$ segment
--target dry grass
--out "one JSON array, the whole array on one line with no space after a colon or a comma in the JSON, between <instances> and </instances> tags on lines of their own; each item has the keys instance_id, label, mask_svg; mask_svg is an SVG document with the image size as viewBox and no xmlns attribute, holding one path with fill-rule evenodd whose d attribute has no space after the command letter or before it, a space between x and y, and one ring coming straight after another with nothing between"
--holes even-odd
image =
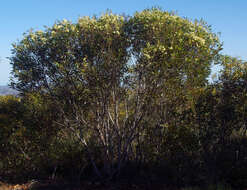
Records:
<instances>
[{"instance_id":1,"label":"dry grass","mask_svg":"<svg viewBox=\"0 0 247 190\"><path fill-rule=\"evenodd\" d=\"M144 185L138 184L140 185L128 184L100 184L98 183L94 184L87 182L85 182L79 186L71 183L66 183L55 181L46 181L40 182L36 181L32 181L25 184L21 184L13 185L7 184L0 182L0 190L202 190L199 188L184 188L180 189L173 187L168 187L160 184L154 185L148 185L142 184ZM233 190L228 186L222 185L219 184L215 186L210 186L203 190Z\"/></svg>"}]
</instances>

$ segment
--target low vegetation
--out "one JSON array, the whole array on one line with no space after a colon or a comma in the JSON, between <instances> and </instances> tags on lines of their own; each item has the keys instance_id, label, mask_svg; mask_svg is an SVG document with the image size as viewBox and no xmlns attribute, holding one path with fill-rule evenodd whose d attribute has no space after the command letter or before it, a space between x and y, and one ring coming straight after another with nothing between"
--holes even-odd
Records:
<instances>
[{"instance_id":1,"label":"low vegetation","mask_svg":"<svg viewBox=\"0 0 247 190\"><path fill-rule=\"evenodd\" d=\"M191 21L158 9L148 9L131 16L121 16L107 13L99 17L82 17L75 24L65 20L48 27L43 31L31 31L23 36L22 40L13 45L11 61L12 67L12 77L11 86L19 92L19 97L11 96L0 96L0 176L2 181L9 183L26 183L33 179L40 181L64 182L86 188L110 188L127 189L143 188L158 189L216 189L243 189L247 187L247 135L246 131L247 95L247 62L221 54L222 44L204 21ZM223 67L216 80L209 82L209 77L213 63Z\"/></svg>"}]
</instances>

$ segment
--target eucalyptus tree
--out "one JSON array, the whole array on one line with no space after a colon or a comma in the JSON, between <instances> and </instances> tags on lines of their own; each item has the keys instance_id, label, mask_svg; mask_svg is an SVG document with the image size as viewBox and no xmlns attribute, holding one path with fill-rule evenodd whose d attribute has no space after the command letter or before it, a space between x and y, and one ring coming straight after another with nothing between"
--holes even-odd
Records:
<instances>
[{"instance_id":1,"label":"eucalyptus tree","mask_svg":"<svg viewBox=\"0 0 247 190\"><path fill-rule=\"evenodd\" d=\"M155 9L141 11L131 17L127 17L106 13L99 17L81 17L76 24L65 20L48 27L43 31L31 31L23 36L22 40L13 45L11 61L12 67L12 86L24 94L28 92L37 92L45 97L50 98L60 107L61 118L57 123L71 130L85 148L96 172L99 177L107 176L111 177L119 172L125 162L133 158L141 144L145 130L151 125L165 126L170 122L167 118L171 112L169 106L176 107L176 111L183 108L183 104L190 98L192 93L206 84L210 69L211 63L216 62L221 45L217 37L204 22L193 22L170 13ZM94 147L98 147L102 154L104 166L102 171L98 168L94 154Z\"/></svg>"},{"instance_id":2,"label":"eucalyptus tree","mask_svg":"<svg viewBox=\"0 0 247 190\"><path fill-rule=\"evenodd\" d=\"M172 13L164 12L157 9L143 11L134 15L128 22L128 31L130 36L132 47L132 54L135 60L133 67L133 71L136 77L135 89L141 97L146 97L149 106L149 121L152 121L146 129L149 130L154 126L154 131L148 131L152 134L156 134L156 139L151 135L147 143L153 142L157 148L164 140L164 133L167 127L185 127L185 120L178 119L184 111L194 109L194 104L199 94L203 92L203 88L207 85L207 79L211 71L212 64L219 64L221 57L219 53L222 48L222 46L217 35L212 32L210 27L203 21L192 21L180 17ZM146 143L148 139L143 139Z\"/></svg>"},{"instance_id":3,"label":"eucalyptus tree","mask_svg":"<svg viewBox=\"0 0 247 190\"><path fill-rule=\"evenodd\" d=\"M23 40L14 47L12 60L14 77L18 78L17 82L12 81L13 86L23 92L34 91L38 91L46 96L55 100L61 108L62 120L59 124L63 125L72 130L86 149L90 159L98 176L102 178L102 174L98 169L94 158L92 146L100 146L103 154L104 164L104 174L110 176L116 173L120 168L122 163L126 158L129 145L133 139L132 134L128 138L124 136L123 132L128 124L125 117L120 113L121 105L128 93L128 74L127 76L128 69L127 65L130 55L128 51L129 45L129 39L123 31L126 20L123 16L110 14L106 14L98 18L92 18L86 17L80 18L75 25L67 21L63 21L44 31L31 32L25 36ZM118 161L118 167L114 170L115 157Z\"/></svg>"}]
</instances>

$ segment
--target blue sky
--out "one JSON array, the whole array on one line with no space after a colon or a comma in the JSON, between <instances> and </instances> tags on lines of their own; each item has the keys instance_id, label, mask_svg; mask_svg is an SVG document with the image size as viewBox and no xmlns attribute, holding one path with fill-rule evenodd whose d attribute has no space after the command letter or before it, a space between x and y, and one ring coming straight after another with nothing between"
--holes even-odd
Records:
<instances>
[{"instance_id":1,"label":"blue sky","mask_svg":"<svg viewBox=\"0 0 247 190\"><path fill-rule=\"evenodd\" d=\"M38 29L43 29L43 25L51 26L55 21L65 19L70 20L75 22L79 16L86 16L99 15L109 9L111 9L113 13L123 13L131 15L138 11L155 6L159 6L165 10L172 11L176 11L180 16L192 19L203 19L211 25L214 32L220 32L221 34L220 38L224 43L224 48L223 52L229 55L239 57L247 61L247 6L247 0L122 0L66 0L2 0L0 6L0 21L1 25L0 30L0 85L5 85L8 83L10 74L11 67L6 57L11 56L11 44L22 38L22 34L31 28Z\"/></svg>"}]
</instances>

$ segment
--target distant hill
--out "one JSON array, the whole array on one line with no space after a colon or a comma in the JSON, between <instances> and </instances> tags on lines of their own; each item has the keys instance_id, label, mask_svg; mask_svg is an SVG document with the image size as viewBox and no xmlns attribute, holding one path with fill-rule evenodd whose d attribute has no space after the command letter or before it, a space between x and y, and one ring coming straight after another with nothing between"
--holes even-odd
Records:
<instances>
[{"instance_id":1,"label":"distant hill","mask_svg":"<svg viewBox=\"0 0 247 190\"><path fill-rule=\"evenodd\" d=\"M17 91L13 89L8 86L0 86L0 95L16 95L19 93Z\"/></svg>"}]
</instances>

